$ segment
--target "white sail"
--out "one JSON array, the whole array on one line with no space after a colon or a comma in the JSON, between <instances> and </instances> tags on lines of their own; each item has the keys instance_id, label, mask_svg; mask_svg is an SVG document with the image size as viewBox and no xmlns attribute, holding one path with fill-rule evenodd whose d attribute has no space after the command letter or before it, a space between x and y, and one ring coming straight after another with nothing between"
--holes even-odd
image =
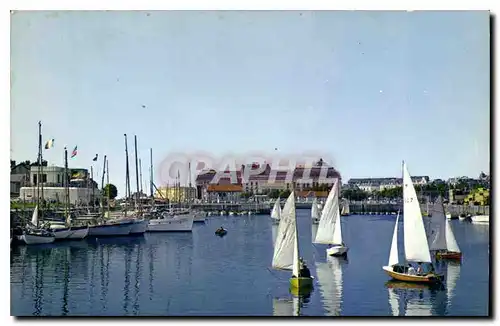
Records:
<instances>
[{"instance_id":1,"label":"white sail","mask_svg":"<svg viewBox=\"0 0 500 326\"><path fill-rule=\"evenodd\" d=\"M447 265L446 281L447 295L447 306L450 307L451 305L452 299L454 295L457 281L460 275L460 266L461 265L450 262Z\"/></svg>"},{"instance_id":2,"label":"white sail","mask_svg":"<svg viewBox=\"0 0 500 326\"><path fill-rule=\"evenodd\" d=\"M271 216L274 219L279 220L281 215L281 209L280 202L280 198L278 198L275 203L272 211Z\"/></svg>"},{"instance_id":3,"label":"white sail","mask_svg":"<svg viewBox=\"0 0 500 326\"><path fill-rule=\"evenodd\" d=\"M293 190L292 191L289 198L291 202L292 208L293 214L290 215L293 220L294 241L293 262L292 271L292 275L296 277L299 277L300 266L299 257L298 231L297 226L295 207L295 194Z\"/></svg>"},{"instance_id":4,"label":"white sail","mask_svg":"<svg viewBox=\"0 0 500 326\"><path fill-rule=\"evenodd\" d=\"M273 224L271 225L272 235L272 239L273 247L275 246L276 238L277 234L278 226L277 224Z\"/></svg>"},{"instance_id":5,"label":"white sail","mask_svg":"<svg viewBox=\"0 0 500 326\"><path fill-rule=\"evenodd\" d=\"M337 182L336 180L331 189L322 211L314 243L321 244L333 244L335 243L333 238L334 234L335 226L335 222L337 217L340 213L339 209L338 196L338 191Z\"/></svg>"},{"instance_id":6,"label":"white sail","mask_svg":"<svg viewBox=\"0 0 500 326\"><path fill-rule=\"evenodd\" d=\"M404 248L406 261L415 262L430 263L432 262L425 230L420 209L420 205L409 173L405 163L403 163L403 188L404 210Z\"/></svg>"},{"instance_id":7,"label":"white sail","mask_svg":"<svg viewBox=\"0 0 500 326\"><path fill-rule=\"evenodd\" d=\"M339 245L343 243L342 234L341 222L340 217L341 216L340 214L336 214L335 224L333 236L333 243L335 244L339 244Z\"/></svg>"},{"instance_id":8,"label":"white sail","mask_svg":"<svg viewBox=\"0 0 500 326\"><path fill-rule=\"evenodd\" d=\"M454 235L450 222L447 219L446 221L446 249L451 252L455 252L459 253L460 251L460 249Z\"/></svg>"},{"instance_id":9,"label":"white sail","mask_svg":"<svg viewBox=\"0 0 500 326\"><path fill-rule=\"evenodd\" d=\"M392 266L399 263L398 250L398 242L397 244L398 232L399 212L398 213L394 229L393 234L390 252L388 266Z\"/></svg>"},{"instance_id":10,"label":"white sail","mask_svg":"<svg viewBox=\"0 0 500 326\"><path fill-rule=\"evenodd\" d=\"M311 209L311 217L312 219L316 219L319 218L319 214L317 198L315 197L312 204Z\"/></svg>"},{"instance_id":11,"label":"white sail","mask_svg":"<svg viewBox=\"0 0 500 326\"><path fill-rule=\"evenodd\" d=\"M341 314L342 292L343 281L342 278L342 270L337 258L327 256L327 263L316 263L316 271L321 295L323 299L323 305L326 311L326 316L338 316Z\"/></svg>"},{"instance_id":12,"label":"white sail","mask_svg":"<svg viewBox=\"0 0 500 326\"><path fill-rule=\"evenodd\" d=\"M286 202L281 215L276 237L272 265L273 268L278 269L292 270L294 262L294 254L296 235L295 202L294 193L292 192Z\"/></svg>"},{"instance_id":13,"label":"white sail","mask_svg":"<svg viewBox=\"0 0 500 326\"><path fill-rule=\"evenodd\" d=\"M34 226L38 226L38 205L36 205L33 212L31 222Z\"/></svg>"},{"instance_id":14,"label":"white sail","mask_svg":"<svg viewBox=\"0 0 500 326\"><path fill-rule=\"evenodd\" d=\"M283 299L273 298L273 316L293 316L294 312L293 301L292 301L288 299Z\"/></svg>"},{"instance_id":15,"label":"white sail","mask_svg":"<svg viewBox=\"0 0 500 326\"><path fill-rule=\"evenodd\" d=\"M445 231L446 227L445 224L447 219L445 213L444 209L442 196L439 196L433 206L432 211L431 217L427 217L431 220L430 221L428 233L429 243L429 250L442 250L446 249L446 235Z\"/></svg>"},{"instance_id":16,"label":"white sail","mask_svg":"<svg viewBox=\"0 0 500 326\"><path fill-rule=\"evenodd\" d=\"M399 303L398 296L394 293L394 289L389 287L388 286L389 302L393 316L399 316Z\"/></svg>"}]
</instances>

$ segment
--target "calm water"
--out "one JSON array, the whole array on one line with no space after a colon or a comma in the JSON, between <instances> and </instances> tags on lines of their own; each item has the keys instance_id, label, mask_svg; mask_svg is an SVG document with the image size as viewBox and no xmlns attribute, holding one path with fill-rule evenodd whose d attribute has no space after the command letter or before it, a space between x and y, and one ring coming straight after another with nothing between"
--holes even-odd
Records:
<instances>
[{"instance_id":1,"label":"calm water","mask_svg":"<svg viewBox=\"0 0 500 326\"><path fill-rule=\"evenodd\" d=\"M343 219L343 236L350 249L347 261L325 256L324 247L311 247L310 210L297 210L301 252L316 279L314 290L309 298L294 299L289 292L289 273L271 270L272 250L272 225L268 216L212 217L204 224L195 224L192 233L147 234L142 237L103 239L29 247L21 245L11 251L11 314L17 316L46 315L225 315L291 315L296 314L312 316L333 315L361 316L418 315L467 315L484 316L488 314L489 282L489 226L452 221L454 232L463 253L462 265L441 264L437 267L448 275L448 286L444 289L430 289L391 283L381 267L387 263L395 216L350 216ZM229 230L224 238L215 237L214 230L222 225Z\"/></svg>"}]
</instances>

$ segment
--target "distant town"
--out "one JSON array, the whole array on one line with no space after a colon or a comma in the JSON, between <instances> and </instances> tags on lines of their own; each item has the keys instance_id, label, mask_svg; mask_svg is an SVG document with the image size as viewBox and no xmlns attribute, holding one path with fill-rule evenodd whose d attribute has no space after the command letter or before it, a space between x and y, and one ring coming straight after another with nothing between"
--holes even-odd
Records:
<instances>
[{"instance_id":1,"label":"distant town","mask_svg":"<svg viewBox=\"0 0 500 326\"><path fill-rule=\"evenodd\" d=\"M189 198L204 202L233 202L254 197L285 198L293 188L299 198L326 198L334 180L342 178L339 171L319 159L313 167L295 166L291 179L287 179L287 171L273 171L269 165L264 168L257 163L244 165L235 172L237 179L220 178L213 182L218 171L212 170L201 171L196 177L194 184L182 185L178 184L155 186L147 190L147 194L140 188L140 198L151 198L151 190L154 189L153 194L154 200L183 202ZM427 176L412 176L418 196L424 201L433 201L440 193L449 204L468 205L490 205L490 176L480 172L478 178L457 177L446 180L436 179L432 180ZM396 200L402 197L402 178L387 177L385 178L352 178L343 183L341 189L341 196L345 199L353 201L376 200ZM110 187L112 200L119 195L115 185L105 185L102 179L100 188L98 182L93 179L93 171L79 168L73 168L68 170L70 201L71 205L86 205L98 203L102 198L102 188ZM36 162L24 161L19 163L11 159L11 199L26 202L35 201L38 167ZM45 200L52 202L61 202L64 197L64 167L48 166L46 161L42 162L41 177ZM256 174L245 174L245 169L259 169L263 172ZM320 176L326 176L330 181L322 184ZM326 175L321 174L326 168Z\"/></svg>"}]
</instances>

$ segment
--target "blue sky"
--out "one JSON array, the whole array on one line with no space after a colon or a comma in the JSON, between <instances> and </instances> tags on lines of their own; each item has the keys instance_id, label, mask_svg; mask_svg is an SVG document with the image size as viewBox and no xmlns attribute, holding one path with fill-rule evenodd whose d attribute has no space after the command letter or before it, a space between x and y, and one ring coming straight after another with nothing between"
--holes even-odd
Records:
<instances>
[{"instance_id":1,"label":"blue sky","mask_svg":"<svg viewBox=\"0 0 500 326\"><path fill-rule=\"evenodd\" d=\"M108 155L110 162L110 178L122 192L124 185L124 133L129 134L129 148L133 153L133 135L137 134L145 176L149 165L149 148L153 147L155 164L172 151L202 150L219 155L229 151L240 153L256 150L272 152L276 146L281 152L323 151L333 158L333 165L339 169L344 178L397 176L401 174L401 160L406 160L411 174L442 178L465 175L477 177L480 171L488 172L490 163L489 28L489 12L293 12L152 12L18 12L12 15L11 66L11 158L16 160L37 159L37 122L42 119L44 139L55 138L55 147L43 153L50 164L62 165L64 145L70 150L78 144L79 155L70 161L70 166L89 168L95 154Z\"/></svg>"}]
</instances>

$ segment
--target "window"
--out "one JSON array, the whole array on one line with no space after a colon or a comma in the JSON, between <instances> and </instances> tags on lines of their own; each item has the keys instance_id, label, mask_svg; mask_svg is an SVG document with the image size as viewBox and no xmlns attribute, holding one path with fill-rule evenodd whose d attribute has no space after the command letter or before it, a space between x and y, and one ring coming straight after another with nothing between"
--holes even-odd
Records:
<instances>
[{"instance_id":1,"label":"window","mask_svg":"<svg viewBox=\"0 0 500 326\"><path fill-rule=\"evenodd\" d=\"M60 183L60 174L57 174L57 183Z\"/></svg>"}]
</instances>

